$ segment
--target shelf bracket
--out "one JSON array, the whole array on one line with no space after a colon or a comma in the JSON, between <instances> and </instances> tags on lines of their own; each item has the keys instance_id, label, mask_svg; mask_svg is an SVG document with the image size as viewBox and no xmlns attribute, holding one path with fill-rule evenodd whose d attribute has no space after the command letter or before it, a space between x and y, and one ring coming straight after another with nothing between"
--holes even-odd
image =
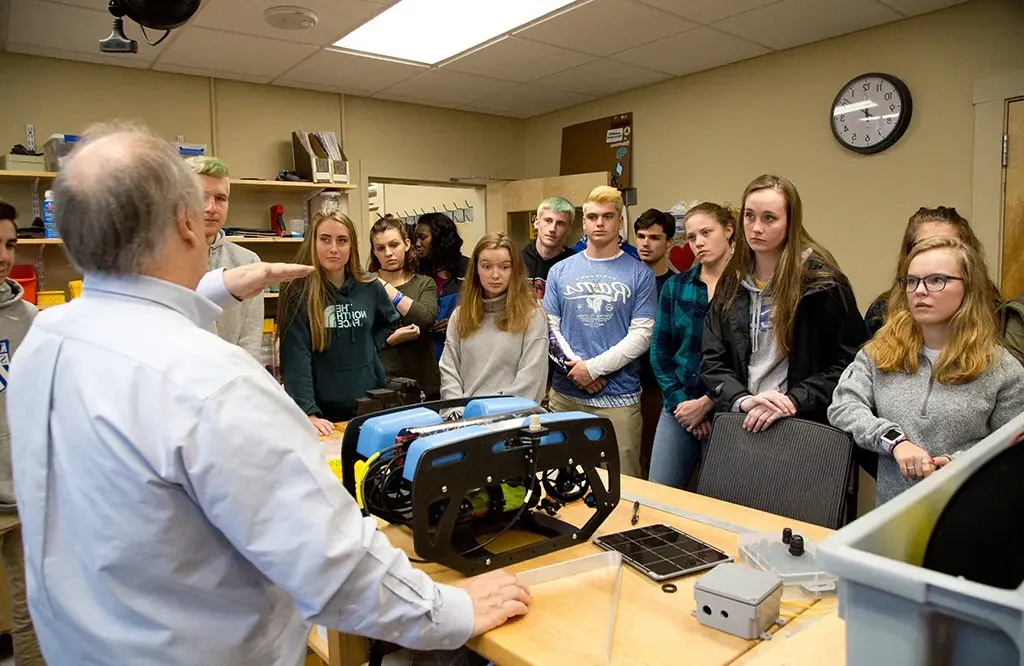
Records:
<instances>
[{"instance_id":1,"label":"shelf bracket","mask_svg":"<svg viewBox=\"0 0 1024 666\"><path fill-rule=\"evenodd\" d=\"M40 180L39 178L34 178L30 187L30 197L32 205L33 215L33 220L37 218L41 218L41 210L39 196L38 192Z\"/></svg>"}]
</instances>

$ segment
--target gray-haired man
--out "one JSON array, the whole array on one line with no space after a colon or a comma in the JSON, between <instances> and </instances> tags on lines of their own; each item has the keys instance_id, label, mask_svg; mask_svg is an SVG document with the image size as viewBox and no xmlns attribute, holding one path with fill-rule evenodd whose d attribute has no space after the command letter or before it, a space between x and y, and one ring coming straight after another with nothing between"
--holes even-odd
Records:
<instances>
[{"instance_id":1,"label":"gray-haired man","mask_svg":"<svg viewBox=\"0 0 1024 666\"><path fill-rule=\"evenodd\" d=\"M322 446L304 414L267 373L244 352L204 330L221 313L216 303L257 294L270 282L310 275L310 267L255 265L208 273L202 195L198 180L168 143L141 129L115 127L87 133L54 181L56 222L68 256L84 273L83 297L38 315L13 363L8 397L17 501L21 512L30 608L45 659L51 664L258 664L296 666L304 658L310 622L422 649L451 649L527 610L528 594L509 574L497 572L472 580L461 589L435 584L377 531L375 519L365 518L323 460Z\"/></svg>"},{"instance_id":2,"label":"gray-haired man","mask_svg":"<svg viewBox=\"0 0 1024 666\"><path fill-rule=\"evenodd\" d=\"M223 228L227 218L229 207L230 185L228 164L218 158L204 156L189 158L188 164L199 177L204 197L204 233L209 249L208 270L227 269L260 262L259 256L253 252L227 240ZM261 354L264 314L264 298L261 294L256 297L227 307L209 329L227 342L240 346L258 361L262 361Z\"/></svg>"}]
</instances>

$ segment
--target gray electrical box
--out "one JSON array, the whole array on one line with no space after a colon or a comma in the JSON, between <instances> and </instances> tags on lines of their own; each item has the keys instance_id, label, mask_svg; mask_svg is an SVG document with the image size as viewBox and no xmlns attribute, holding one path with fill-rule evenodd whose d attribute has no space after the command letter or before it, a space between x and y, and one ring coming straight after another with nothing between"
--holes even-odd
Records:
<instances>
[{"instance_id":1,"label":"gray electrical box","mask_svg":"<svg viewBox=\"0 0 1024 666\"><path fill-rule=\"evenodd\" d=\"M694 588L695 606L694 614L699 623L750 640L759 638L778 620L783 589L782 580L775 575L727 562L716 567L695 582Z\"/></svg>"}]
</instances>

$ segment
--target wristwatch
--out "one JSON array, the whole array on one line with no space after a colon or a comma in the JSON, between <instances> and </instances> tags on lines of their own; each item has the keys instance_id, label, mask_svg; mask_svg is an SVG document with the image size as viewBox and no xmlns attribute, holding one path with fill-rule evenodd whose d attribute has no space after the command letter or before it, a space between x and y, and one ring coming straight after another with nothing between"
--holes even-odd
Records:
<instances>
[{"instance_id":1,"label":"wristwatch","mask_svg":"<svg viewBox=\"0 0 1024 666\"><path fill-rule=\"evenodd\" d=\"M900 428L890 428L880 436L880 441L886 448L889 454L892 455L894 448L900 443L908 439Z\"/></svg>"}]
</instances>

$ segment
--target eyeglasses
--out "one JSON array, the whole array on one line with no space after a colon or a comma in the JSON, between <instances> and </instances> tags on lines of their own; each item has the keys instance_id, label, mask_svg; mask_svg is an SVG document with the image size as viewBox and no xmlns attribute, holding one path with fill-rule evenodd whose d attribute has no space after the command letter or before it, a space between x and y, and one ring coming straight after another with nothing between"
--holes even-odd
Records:
<instances>
[{"instance_id":1,"label":"eyeglasses","mask_svg":"<svg viewBox=\"0 0 1024 666\"><path fill-rule=\"evenodd\" d=\"M927 292L939 292L944 290L947 285L948 281L963 281L963 278L940 274L936 274L926 276L922 278L916 277L909 277L901 278L897 281L901 288L908 293L912 293L916 291L919 285L923 283Z\"/></svg>"}]
</instances>

